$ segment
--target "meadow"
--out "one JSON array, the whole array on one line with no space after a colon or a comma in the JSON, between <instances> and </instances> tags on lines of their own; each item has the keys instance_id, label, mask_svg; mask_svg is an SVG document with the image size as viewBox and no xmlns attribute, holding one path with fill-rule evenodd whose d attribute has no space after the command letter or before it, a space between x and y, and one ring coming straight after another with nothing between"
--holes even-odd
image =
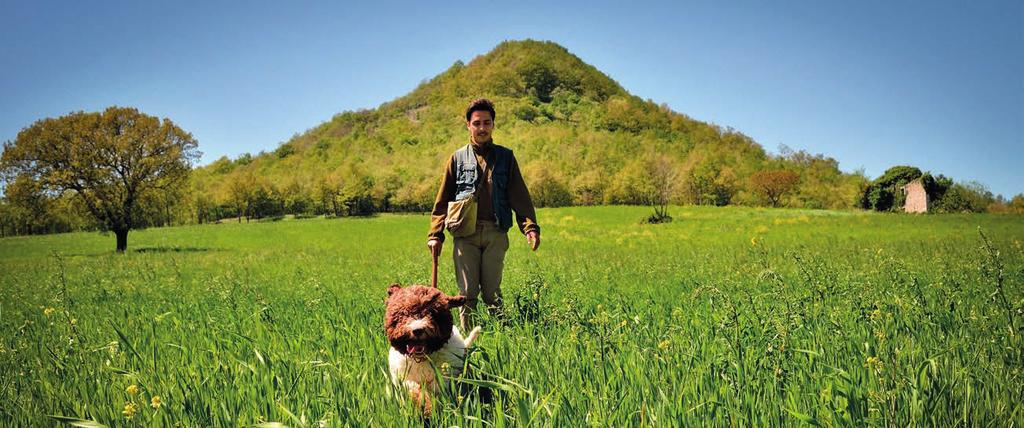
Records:
<instances>
[{"instance_id":1,"label":"meadow","mask_svg":"<svg viewBox=\"0 0 1024 428\"><path fill-rule=\"evenodd\" d=\"M919 426L1020 426L1024 420L1024 345L1024 217L991 215L901 215L846 211L694 207L673 207L671 224L640 225L650 208L618 206L540 209L543 243L535 254L514 231L506 261L503 315L485 317L485 331L469 359L473 370L435 404L431 424L438 426ZM0 239L0 426L52 426L60 421L87 426L423 426L414 409L391 398L382 316L388 284L430 283L430 257L425 247L426 215L382 215L370 218L313 219L161 228L131 232L127 254L115 255L113 235L80 233ZM440 288L455 294L450 241L441 256ZM493 402L480 402L479 387L494 391Z\"/></svg>"}]
</instances>

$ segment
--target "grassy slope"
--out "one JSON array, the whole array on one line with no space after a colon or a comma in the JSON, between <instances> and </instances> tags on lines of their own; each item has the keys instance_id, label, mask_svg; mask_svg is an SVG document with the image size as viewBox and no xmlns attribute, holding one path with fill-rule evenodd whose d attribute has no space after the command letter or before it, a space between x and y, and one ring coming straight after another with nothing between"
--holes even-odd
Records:
<instances>
[{"instance_id":1,"label":"grassy slope","mask_svg":"<svg viewBox=\"0 0 1024 428\"><path fill-rule=\"evenodd\" d=\"M1019 333L1010 335L1005 311L991 296L994 281L978 271L986 257L976 228L982 227L1000 250L1008 297L1019 306L1024 278L1024 229L1018 216L906 216L848 212L691 207L673 209L676 221L668 225L638 226L646 207L541 209L544 245L535 255L515 235L507 260L505 288L509 325L487 329L474 360L483 372L511 380L532 392L510 386L496 409L468 401L440 406L441 424L460 423L461 413L507 423L535 417L545 425L705 422L720 424L795 424L795 413L834 423L842 421L904 426L913 418L947 426L967 417L970 424L1024 419L1020 409L1022 347ZM416 424L387 397L386 346L380 326L385 285L429 281L429 259L424 247L425 215L386 215L375 218L193 226L132 232L126 256L112 255L113 237L84 233L0 239L0 421L16 425L45 424L44 414L91 417L108 424L118 424L127 401L140 405L133 422L236 425L278 420L297 426L288 414L345 423L384 425ZM441 268L441 287L454 293L448 245ZM132 383L142 386L142 395L130 398L124 389ZM165 402L158 412L148 406L152 394Z\"/></svg>"}]
</instances>

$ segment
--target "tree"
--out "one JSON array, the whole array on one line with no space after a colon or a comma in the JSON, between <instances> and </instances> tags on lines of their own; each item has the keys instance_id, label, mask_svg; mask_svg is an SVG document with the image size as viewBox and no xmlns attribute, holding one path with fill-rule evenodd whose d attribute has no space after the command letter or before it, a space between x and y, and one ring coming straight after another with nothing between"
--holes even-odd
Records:
<instances>
[{"instance_id":1,"label":"tree","mask_svg":"<svg viewBox=\"0 0 1024 428\"><path fill-rule=\"evenodd\" d=\"M799 175L793 171L783 170L775 170L773 171L759 171L752 174L750 179L752 190L766 197L769 201L772 207L778 207L781 198L794 189L799 181Z\"/></svg>"},{"instance_id":2,"label":"tree","mask_svg":"<svg viewBox=\"0 0 1024 428\"><path fill-rule=\"evenodd\" d=\"M648 222L653 223L671 222L672 218L668 213L668 206L675 191L677 174L677 167L670 157L662 155L648 161L648 169L655 191L650 202L654 207L655 212L652 216L648 218Z\"/></svg>"},{"instance_id":3,"label":"tree","mask_svg":"<svg viewBox=\"0 0 1024 428\"><path fill-rule=\"evenodd\" d=\"M0 163L0 170L9 181L18 178L37 183L41 192L54 196L71 191L79 198L102 229L115 232L117 252L125 252L128 232L145 222L141 202L155 194L171 191L185 183L193 162L199 158L196 140L169 120L146 115L133 108L110 107L102 112L78 112L57 118L42 119L20 132L14 142L6 141Z\"/></svg>"},{"instance_id":4,"label":"tree","mask_svg":"<svg viewBox=\"0 0 1024 428\"><path fill-rule=\"evenodd\" d=\"M1024 193L1016 195L1009 201L1008 206L1010 212L1017 214L1024 214Z\"/></svg>"},{"instance_id":5,"label":"tree","mask_svg":"<svg viewBox=\"0 0 1024 428\"><path fill-rule=\"evenodd\" d=\"M571 205L572 197L560 171L554 163L547 161L536 161L526 166L523 170L525 181L529 184L531 197L537 207L557 207Z\"/></svg>"},{"instance_id":6,"label":"tree","mask_svg":"<svg viewBox=\"0 0 1024 428\"><path fill-rule=\"evenodd\" d=\"M970 212L984 212L990 203L995 202L995 198L992 194L983 184L972 181L965 183L956 183L949 187L944 196L937 204L936 210L939 212L951 213Z\"/></svg>"},{"instance_id":7,"label":"tree","mask_svg":"<svg viewBox=\"0 0 1024 428\"><path fill-rule=\"evenodd\" d=\"M229 181L227 190L228 194L228 200L235 210L237 215L237 221L240 223L245 216L247 224L252 217L259 217L255 210L260 201L260 198L266 193L264 188L265 180L260 180L250 170L236 175Z\"/></svg>"}]
</instances>

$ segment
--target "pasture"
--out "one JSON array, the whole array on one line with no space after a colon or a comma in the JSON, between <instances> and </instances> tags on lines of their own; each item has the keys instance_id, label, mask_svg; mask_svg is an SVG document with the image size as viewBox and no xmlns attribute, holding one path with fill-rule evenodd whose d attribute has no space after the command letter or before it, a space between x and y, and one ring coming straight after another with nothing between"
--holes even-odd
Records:
<instances>
[{"instance_id":1,"label":"pasture","mask_svg":"<svg viewBox=\"0 0 1024 428\"><path fill-rule=\"evenodd\" d=\"M639 225L649 207L577 207L539 210L544 239L538 253L529 252L524 239L513 231L505 271L503 316L488 318L478 348L469 356L472 372L462 384L495 390L495 401L482 404L475 392L462 387L437 400L432 422L439 426L797 426L1020 425L1024 420L1024 312L1024 217L981 215L893 215L876 213L744 208L672 207L672 224ZM60 417L115 426L421 426L414 410L391 399L382 321L387 284L430 283L430 258L425 247L427 215L383 215L371 218L315 219L163 228L131 232L127 254L115 255L113 235L84 233L0 239L0 426L52 426ZM440 288L455 294L450 239L441 258Z\"/></svg>"}]
</instances>

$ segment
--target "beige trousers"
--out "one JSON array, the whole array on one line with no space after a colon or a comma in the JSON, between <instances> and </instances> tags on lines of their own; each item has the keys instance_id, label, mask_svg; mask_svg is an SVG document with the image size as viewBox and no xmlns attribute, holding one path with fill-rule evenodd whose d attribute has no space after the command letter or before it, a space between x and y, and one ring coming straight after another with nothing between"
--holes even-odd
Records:
<instances>
[{"instance_id":1,"label":"beige trousers","mask_svg":"<svg viewBox=\"0 0 1024 428\"><path fill-rule=\"evenodd\" d=\"M467 332L476 325L473 319L479 297L482 291L484 303L493 310L499 310L502 303L500 286L501 282L505 255L509 245L507 233L500 230L494 222L478 222L474 235L454 239L453 255L457 282L460 294L466 296L466 303L460 310L461 330Z\"/></svg>"}]
</instances>

